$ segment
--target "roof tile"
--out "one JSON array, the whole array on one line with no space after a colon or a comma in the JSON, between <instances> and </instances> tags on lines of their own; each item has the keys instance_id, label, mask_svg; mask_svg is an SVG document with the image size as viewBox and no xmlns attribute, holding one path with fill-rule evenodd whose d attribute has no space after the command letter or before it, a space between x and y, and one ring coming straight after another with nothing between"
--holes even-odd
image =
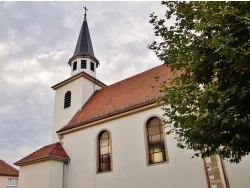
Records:
<instances>
[{"instance_id":1,"label":"roof tile","mask_svg":"<svg viewBox=\"0 0 250 188\"><path fill-rule=\"evenodd\" d=\"M19 175L19 171L5 162L6 161L0 160L0 176L13 176L17 177Z\"/></svg>"},{"instance_id":2,"label":"roof tile","mask_svg":"<svg viewBox=\"0 0 250 188\"><path fill-rule=\"evenodd\" d=\"M59 159L65 161L70 160L69 156L67 154L63 148L60 142L57 142L43 147L29 155L18 161L14 164L21 166L22 164L31 163L38 160L49 159Z\"/></svg>"},{"instance_id":3,"label":"roof tile","mask_svg":"<svg viewBox=\"0 0 250 188\"><path fill-rule=\"evenodd\" d=\"M92 122L109 117L144 106L150 104L154 103L156 98L163 96L163 93L159 91L161 86L164 82L169 83L174 76L169 67L161 65L144 72L131 77L106 87L101 89L94 93L84 106L75 114L68 124L58 131L58 133L67 130Z\"/></svg>"}]
</instances>

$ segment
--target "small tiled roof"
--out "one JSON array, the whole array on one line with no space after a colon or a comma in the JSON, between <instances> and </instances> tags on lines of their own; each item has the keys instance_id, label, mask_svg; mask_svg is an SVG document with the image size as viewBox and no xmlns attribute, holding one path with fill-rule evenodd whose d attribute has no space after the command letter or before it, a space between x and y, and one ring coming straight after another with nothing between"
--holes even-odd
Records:
<instances>
[{"instance_id":1,"label":"small tiled roof","mask_svg":"<svg viewBox=\"0 0 250 188\"><path fill-rule=\"evenodd\" d=\"M18 177L19 173L19 171L5 162L6 161L0 160L0 176L11 176Z\"/></svg>"},{"instance_id":2,"label":"small tiled roof","mask_svg":"<svg viewBox=\"0 0 250 188\"><path fill-rule=\"evenodd\" d=\"M163 96L163 93L159 91L161 86L164 82L168 83L174 76L169 67L161 65L144 72L131 77L121 81L109 86L103 88L94 93L93 95L82 108L73 117L68 124L59 130L58 133L68 130L99 120L119 114L133 110L147 105L155 103L155 99Z\"/></svg>"},{"instance_id":3,"label":"small tiled roof","mask_svg":"<svg viewBox=\"0 0 250 188\"><path fill-rule=\"evenodd\" d=\"M29 155L18 161L15 164L19 166L30 163L36 162L36 161L52 159L56 160L67 161L71 159L69 157L63 148L61 144L62 143L56 142L58 143L51 144L43 147Z\"/></svg>"}]
</instances>

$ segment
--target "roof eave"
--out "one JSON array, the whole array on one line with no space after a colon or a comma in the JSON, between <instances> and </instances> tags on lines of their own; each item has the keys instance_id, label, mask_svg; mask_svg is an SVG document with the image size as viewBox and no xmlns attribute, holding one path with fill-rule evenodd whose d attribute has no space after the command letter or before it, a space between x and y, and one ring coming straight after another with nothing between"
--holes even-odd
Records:
<instances>
[{"instance_id":1,"label":"roof eave","mask_svg":"<svg viewBox=\"0 0 250 188\"><path fill-rule=\"evenodd\" d=\"M0 176L7 176L18 177L20 175L16 174L12 174L4 173L0 173Z\"/></svg>"},{"instance_id":2,"label":"roof eave","mask_svg":"<svg viewBox=\"0 0 250 188\"><path fill-rule=\"evenodd\" d=\"M98 60L94 57L88 54L82 53L80 54L75 55L69 59L68 63L71 67L71 62L76 59L79 58L89 58L96 62L98 67L100 65L99 60Z\"/></svg>"},{"instance_id":3,"label":"roof eave","mask_svg":"<svg viewBox=\"0 0 250 188\"><path fill-rule=\"evenodd\" d=\"M124 116L138 112L142 111L146 109L152 108L160 105L154 101L150 101L150 102L145 103L139 106L140 107L136 106L135 108L131 108L128 110L124 109L123 111L118 112L114 114L108 115L107 113L107 116L98 118L99 119L93 119L92 121L86 122L82 122L71 127L67 128L63 128L57 131L57 133L59 136L82 129L92 126L96 125L96 124L108 121L119 118L119 117Z\"/></svg>"},{"instance_id":4,"label":"roof eave","mask_svg":"<svg viewBox=\"0 0 250 188\"><path fill-rule=\"evenodd\" d=\"M44 156L46 157L42 157L29 160L17 162L13 164L16 164L14 165L21 166L30 164L44 161L49 160L55 160L59 161L66 162L68 163L70 160L70 158L64 157L66 158L62 157L48 156Z\"/></svg>"}]
</instances>

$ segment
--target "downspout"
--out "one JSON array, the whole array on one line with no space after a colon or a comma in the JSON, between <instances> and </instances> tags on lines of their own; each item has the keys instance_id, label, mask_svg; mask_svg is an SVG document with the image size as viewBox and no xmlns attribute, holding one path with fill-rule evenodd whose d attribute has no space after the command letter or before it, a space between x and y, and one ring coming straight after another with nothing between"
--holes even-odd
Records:
<instances>
[{"instance_id":1,"label":"downspout","mask_svg":"<svg viewBox=\"0 0 250 188\"><path fill-rule=\"evenodd\" d=\"M66 166L69 161L69 160L63 163L63 171L62 184L62 188L65 188L65 178L66 170Z\"/></svg>"}]
</instances>

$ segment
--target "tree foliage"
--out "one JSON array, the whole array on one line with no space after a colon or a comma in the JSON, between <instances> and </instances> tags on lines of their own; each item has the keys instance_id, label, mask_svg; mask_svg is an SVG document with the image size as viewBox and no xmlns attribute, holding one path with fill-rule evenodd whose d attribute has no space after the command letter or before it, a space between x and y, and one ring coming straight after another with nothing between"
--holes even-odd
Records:
<instances>
[{"instance_id":1,"label":"tree foliage","mask_svg":"<svg viewBox=\"0 0 250 188\"><path fill-rule=\"evenodd\" d=\"M178 147L192 149L197 152L193 155L207 157L215 154L219 155L232 162L239 163L243 156L250 154L250 148L250 49L250 2L161 2L167 9L166 14L164 18L159 18L153 13L149 22L153 24L156 36L161 36L161 42L154 42L149 46L164 63L177 73L171 84L162 88L162 92L165 92L165 96L160 100L164 105L164 113L166 124L169 128L169 133L177 133ZM174 25L167 25L167 20L174 20Z\"/></svg>"}]
</instances>

